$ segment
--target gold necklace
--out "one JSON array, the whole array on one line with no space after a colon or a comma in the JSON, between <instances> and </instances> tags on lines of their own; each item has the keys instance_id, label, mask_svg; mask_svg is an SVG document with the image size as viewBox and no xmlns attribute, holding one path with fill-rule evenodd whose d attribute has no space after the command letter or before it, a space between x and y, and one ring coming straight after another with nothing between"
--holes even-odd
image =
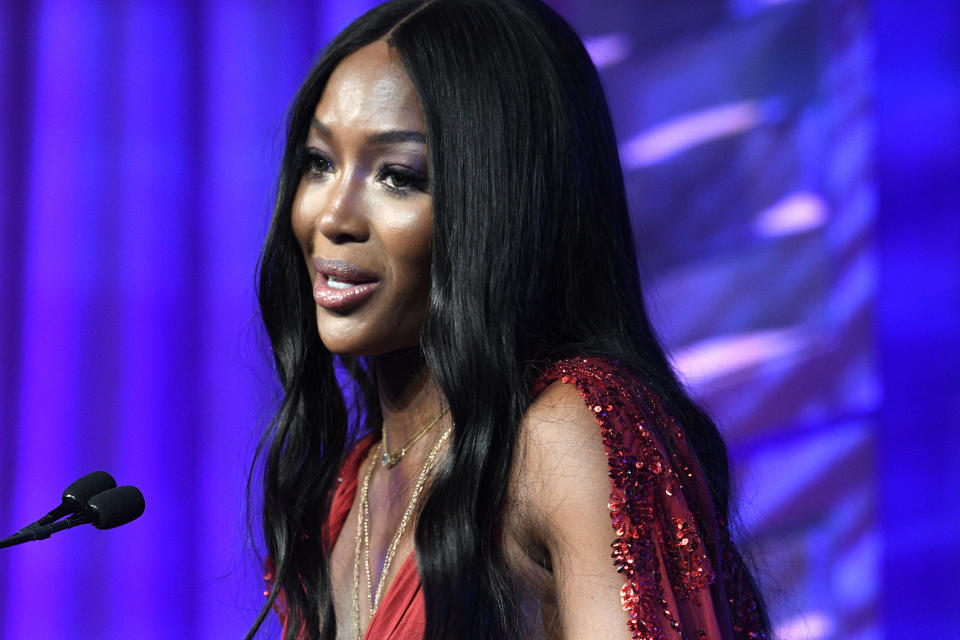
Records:
<instances>
[{"instance_id":1,"label":"gold necklace","mask_svg":"<svg viewBox=\"0 0 960 640\"><path fill-rule=\"evenodd\" d=\"M409 448L444 416L450 408L446 407L441 413L431 420L404 444L402 448L395 454L389 453L386 446L386 433L385 426L382 426L382 445L383 452L381 458L381 465L388 469L394 467L403 457Z\"/></svg>"},{"instance_id":2,"label":"gold necklace","mask_svg":"<svg viewBox=\"0 0 960 640\"><path fill-rule=\"evenodd\" d=\"M361 554L365 559L368 596L370 600L369 612L371 621L380 601L388 573L398 546L407 527L411 516L416 507L430 471L443 444L454 430L452 424L440 437L427 457L416 483L410 500L403 514L399 527L388 548L383 568L374 593L372 583L369 533L369 525L370 519L368 493L369 483L376 465L376 453L372 457L361 486L357 520L357 539L355 548L354 573L353 613L357 640L362 640L362 635L360 620L360 574ZM378 451L382 446L382 441L378 446Z\"/></svg>"}]
</instances>

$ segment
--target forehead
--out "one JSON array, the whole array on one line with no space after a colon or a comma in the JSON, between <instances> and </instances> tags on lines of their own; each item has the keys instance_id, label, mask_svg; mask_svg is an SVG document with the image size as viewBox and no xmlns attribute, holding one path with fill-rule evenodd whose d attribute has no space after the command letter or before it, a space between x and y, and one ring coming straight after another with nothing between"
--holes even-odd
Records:
<instances>
[{"instance_id":1,"label":"forehead","mask_svg":"<svg viewBox=\"0 0 960 640\"><path fill-rule=\"evenodd\" d=\"M357 127L378 131L400 128L423 131L423 114L415 90L399 59L399 55L383 41L377 41L358 50L342 60L331 74L315 111L315 118L329 128L344 127Z\"/></svg>"}]
</instances>

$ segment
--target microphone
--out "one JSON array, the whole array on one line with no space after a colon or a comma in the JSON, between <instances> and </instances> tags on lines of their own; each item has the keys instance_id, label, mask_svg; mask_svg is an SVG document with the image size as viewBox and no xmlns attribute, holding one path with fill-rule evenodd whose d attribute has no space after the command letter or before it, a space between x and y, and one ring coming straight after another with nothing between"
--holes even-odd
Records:
<instances>
[{"instance_id":1,"label":"microphone","mask_svg":"<svg viewBox=\"0 0 960 640\"><path fill-rule=\"evenodd\" d=\"M136 486L126 485L107 490L96 495L89 500L85 513L67 520L78 520L73 526L77 524L91 523L98 529L104 530L117 527L128 523L136 519L144 512L145 502L141 492Z\"/></svg>"},{"instance_id":2,"label":"microphone","mask_svg":"<svg viewBox=\"0 0 960 640\"><path fill-rule=\"evenodd\" d=\"M48 525L67 515L71 515L81 511L92 497L106 490L116 487L116 482L110 474L104 471L96 471L85 475L75 481L66 488L62 495L62 500L60 505L35 522L21 529L18 533L24 532L38 526Z\"/></svg>"},{"instance_id":3,"label":"microphone","mask_svg":"<svg viewBox=\"0 0 960 640\"><path fill-rule=\"evenodd\" d=\"M92 524L99 529L109 529L123 525L139 517L144 511L145 503L141 492L136 487L127 485L108 489L91 497L81 511L74 516L49 524L36 524L0 541L0 549L30 541L46 539L54 533L83 524Z\"/></svg>"}]
</instances>

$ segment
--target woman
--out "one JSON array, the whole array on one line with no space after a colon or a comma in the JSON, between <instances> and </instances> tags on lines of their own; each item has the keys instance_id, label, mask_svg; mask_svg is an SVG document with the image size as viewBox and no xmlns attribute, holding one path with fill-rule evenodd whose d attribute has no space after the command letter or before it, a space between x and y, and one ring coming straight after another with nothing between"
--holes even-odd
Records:
<instances>
[{"instance_id":1,"label":"woman","mask_svg":"<svg viewBox=\"0 0 960 640\"><path fill-rule=\"evenodd\" d=\"M552 10L533 0L394 0L360 17L331 43L297 94L291 113L274 217L260 265L260 306L284 395L264 441L263 528L270 559L268 603L253 630L274 605L285 624L284 638L762 638L768 629L760 599L726 532L729 492L726 451L716 429L684 393L650 328L642 302L615 139L598 76L577 36Z\"/></svg>"}]
</instances>

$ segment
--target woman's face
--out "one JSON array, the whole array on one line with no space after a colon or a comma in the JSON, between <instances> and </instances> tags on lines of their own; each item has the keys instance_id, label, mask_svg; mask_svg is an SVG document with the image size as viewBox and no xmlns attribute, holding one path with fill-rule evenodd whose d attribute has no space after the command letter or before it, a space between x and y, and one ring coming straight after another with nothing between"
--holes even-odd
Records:
<instances>
[{"instance_id":1,"label":"woman's face","mask_svg":"<svg viewBox=\"0 0 960 640\"><path fill-rule=\"evenodd\" d=\"M315 109L314 118L301 155L303 172L292 208L292 224L313 284L319 334L326 348L341 355L377 355L417 345L429 291L430 243L432 224L423 115L416 93L395 53L381 40L348 55L334 70Z\"/></svg>"}]
</instances>

